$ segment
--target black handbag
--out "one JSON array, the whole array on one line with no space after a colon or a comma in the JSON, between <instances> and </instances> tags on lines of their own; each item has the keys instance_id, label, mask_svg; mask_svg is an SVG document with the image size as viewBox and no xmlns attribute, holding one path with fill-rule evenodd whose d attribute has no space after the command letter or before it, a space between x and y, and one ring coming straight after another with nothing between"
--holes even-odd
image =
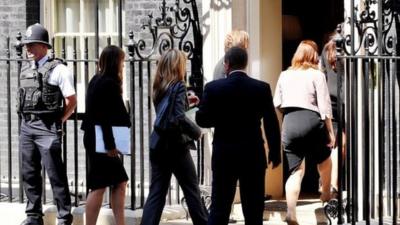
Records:
<instances>
[{"instance_id":1,"label":"black handbag","mask_svg":"<svg viewBox=\"0 0 400 225\"><path fill-rule=\"evenodd\" d=\"M162 134L163 134L176 131L179 127L178 121L177 120L173 114L174 105L176 97L176 94L177 82L170 87L165 95L157 106L156 109L156 118L154 124L154 129L157 133Z\"/></svg>"}]
</instances>

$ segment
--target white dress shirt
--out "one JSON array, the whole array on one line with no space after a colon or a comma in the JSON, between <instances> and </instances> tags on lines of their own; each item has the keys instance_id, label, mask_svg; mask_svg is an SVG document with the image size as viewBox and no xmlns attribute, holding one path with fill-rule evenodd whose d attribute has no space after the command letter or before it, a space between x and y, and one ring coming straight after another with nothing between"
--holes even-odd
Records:
<instances>
[{"instance_id":1,"label":"white dress shirt","mask_svg":"<svg viewBox=\"0 0 400 225\"><path fill-rule=\"evenodd\" d=\"M325 76L322 72L316 69L310 68L308 69L288 69L280 74L277 84L274 97L274 103L275 107L283 108L290 107L295 107L307 109L317 112L320 114L322 121L327 117L332 119L332 111L330 98Z\"/></svg>"}]
</instances>

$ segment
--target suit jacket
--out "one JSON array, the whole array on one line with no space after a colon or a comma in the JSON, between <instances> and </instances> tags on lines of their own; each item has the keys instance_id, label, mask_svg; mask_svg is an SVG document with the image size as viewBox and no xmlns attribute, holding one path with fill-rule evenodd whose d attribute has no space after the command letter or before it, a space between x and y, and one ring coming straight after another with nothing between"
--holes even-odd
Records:
<instances>
[{"instance_id":1,"label":"suit jacket","mask_svg":"<svg viewBox=\"0 0 400 225\"><path fill-rule=\"evenodd\" d=\"M86 98L86 107L85 116L81 128L86 132L94 135L94 125L100 125L102 129L105 146L106 150L111 150L115 148L115 144L111 126L131 126L129 115L125 107L118 83L110 77L98 75L95 75L91 80L88 86ZM87 135L93 137L93 135Z\"/></svg>"},{"instance_id":2,"label":"suit jacket","mask_svg":"<svg viewBox=\"0 0 400 225\"><path fill-rule=\"evenodd\" d=\"M175 93L175 102L169 102L170 105L167 107L173 107L170 116L174 117L174 122L176 122L177 129L173 132L169 132L165 134L160 134L153 130L150 137L150 149L155 149L164 148L168 146L181 147L185 149L195 149L194 140L199 139L201 135L201 131L199 127L187 117L185 113L189 108L185 84L181 81L170 86L166 92L164 97L170 98ZM159 111L155 113L157 117L161 116ZM160 102L155 103L155 107L157 110L157 107Z\"/></svg>"},{"instance_id":3,"label":"suit jacket","mask_svg":"<svg viewBox=\"0 0 400 225\"><path fill-rule=\"evenodd\" d=\"M208 83L205 87L202 99L199 105L199 109L196 114L196 122L202 127L214 127L213 152L213 156L220 154L231 157L237 157L243 164L262 163L266 168L266 157L264 147L264 141L262 135L262 128L264 131L268 142L269 150L268 160L279 163L281 161L280 150L280 135L279 124L273 104L272 96L270 87L267 83L251 78L244 71L235 71L225 78ZM263 118L263 127L261 127L261 121Z\"/></svg>"}]
</instances>

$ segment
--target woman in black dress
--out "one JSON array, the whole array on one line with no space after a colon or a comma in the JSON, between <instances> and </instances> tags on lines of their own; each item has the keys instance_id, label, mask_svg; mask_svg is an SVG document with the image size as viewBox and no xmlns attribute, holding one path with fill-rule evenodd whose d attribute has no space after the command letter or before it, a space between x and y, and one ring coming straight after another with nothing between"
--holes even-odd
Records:
<instances>
[{"instance_id":1,"label":"woman in black dress","mask_svg":"<svg viewBox=\"0 0 400 225\"><path fill-rule=\"evenodd\" d=\"M88 177L87 184L90 192L87 197L86 210L86 225L95 225L96 223L106 187L111 187L111 204L115 219L117 225L125 225L124 218L124 206L126 186L128 179L127 174L119 157L119 153L115 143L112 131L112 126L131 126L130 119L123 102L122 93L122 73L125 54L119 47L113 46L108 46L102 51L98 65L98 72L91 80L88 86L86 98L86 108L85 117L82 126L84 133L84 145L87 153L88 161ZM103 133L103 137L106 153L97 153L95 150L95 125L100 125Z\"/></svg>"},{"instance_id":2,"label":"woman in black dress","mask_svg":"<svg viewBox=\"0 0 400 225\"><path fill-rule=\"evenodd\" d=\"M164 96L175 94L175 98L172 104L173 107L171 113L177 121L177 132L159 133L153 131L150 138L151 185L149 194L143 209L143 213L141 225L155 225L159 224L161 216L165 203L172 173L176 177L183 192L187 203L190 215L194 225L205 225L207 222L207 212L201 200L195 166L191 157L189 150L194 144L193 140L197 140L201 135L200 128L193 122L185 116L185 112L188 108L189 104L184 80L184 76L186 72L186 57L183 52L175 49L171 49L164 53L158 63L153 85L153 101L156 109L157 109ZM158 117L160 116L160 112L156 110Z\"/></svg>"}]
</instances>

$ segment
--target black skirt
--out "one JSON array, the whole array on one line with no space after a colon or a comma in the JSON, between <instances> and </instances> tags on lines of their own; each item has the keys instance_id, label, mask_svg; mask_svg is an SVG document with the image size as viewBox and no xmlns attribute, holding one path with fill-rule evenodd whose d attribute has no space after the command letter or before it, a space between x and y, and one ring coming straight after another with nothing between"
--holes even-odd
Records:
<instances>
[{"instance_id":1,"label":"black skirt","mask_svg":"<svg viewBox=\"0 0 400 225\"><path fill-rule=\"evenodd\" d=\"M95 153L95 138L94 129L87 129L84 134L84 145L87 153L88 161L88 176L87 185L90 190L93 190L115 185L128 180L128 176L121 160L119 157L110 157L103 153Z\"/></svg>"},{"instance_id":2,"label":"black skirt","mask_svg":"<svg viewBox=\"0 0 400 225\"><path fill-rule=\"evenodd\" d=\"M319 164L328 158L331 152L330 148L327 146L328 140L327 130L324 122L317 112L305 109L297 108L291 108L289 109L285 109L282 127L282 140L284 151L288 161L289 171L291 173L295 171L300 165L303 159L307 157L307 161L311 161Z\"/></svg>"}]
</instances>

